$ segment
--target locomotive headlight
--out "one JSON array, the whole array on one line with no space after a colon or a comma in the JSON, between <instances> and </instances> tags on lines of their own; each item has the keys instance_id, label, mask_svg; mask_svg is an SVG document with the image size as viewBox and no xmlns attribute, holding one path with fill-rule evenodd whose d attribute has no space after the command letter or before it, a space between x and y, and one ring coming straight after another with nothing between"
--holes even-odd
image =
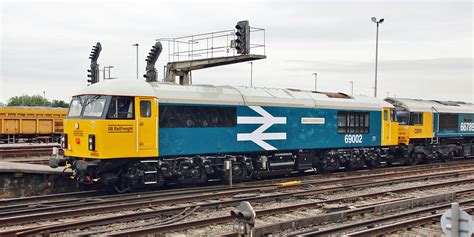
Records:
<instances>
[{"instance_id":1,"label":"locomotive headlight","mask_svg":"<svg viewBox=\"0 0 474 237\"><path fill-rule=\"evenodd\" d=\"M63 134L63 136L61 138L61 144L62 148L67 148L68 139L67 138L67 134Z\"/></svg>"},{"instance_id":2,"label":"locomotive headlight","mask_svg":"<svg viewBox=\"0 0 474 237\"><path fill-rule=\"evenodd\" d=\"M88 137L88 147L90 151L94 151L95 149L95 135L91 134Z\"/></svg>"}]
</instances>

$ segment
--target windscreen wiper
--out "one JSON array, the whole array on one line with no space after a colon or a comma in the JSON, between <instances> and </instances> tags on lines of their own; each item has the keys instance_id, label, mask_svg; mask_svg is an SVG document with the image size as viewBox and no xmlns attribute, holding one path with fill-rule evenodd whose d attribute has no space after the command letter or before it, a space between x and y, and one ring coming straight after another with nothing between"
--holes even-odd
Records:
<instances>
[{"instance_id":1,"label":"windscreen wiper","mask_svg":"<svg viewBox=\"0 0 474 237\"><path fill-rule=\"evenodd\" d=\"M88 105L96 100L102 96L99 95L94 96L92 99L87 100L87 103L83 106L85 107L89 106Z\"/></svg>"}]
</instances>

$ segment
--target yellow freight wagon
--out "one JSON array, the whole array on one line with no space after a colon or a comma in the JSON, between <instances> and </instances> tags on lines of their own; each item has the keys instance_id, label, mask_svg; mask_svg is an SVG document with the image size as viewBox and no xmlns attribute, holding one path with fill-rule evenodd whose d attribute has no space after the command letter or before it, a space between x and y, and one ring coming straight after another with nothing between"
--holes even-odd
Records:
<instances>
[{"instance_id":1,"label":"yellow freight wagon","mask_svg":"<svg viewBox=\"0 0 474 237\"><path fill-rule=\"evenodd\" d=\"M63 108L39 107L0 107L0 141L9 143L13 143L25 140L50 141L58 141L63 131L63 120L66 116L68 110Z\"/></svg>"}]
</instances>

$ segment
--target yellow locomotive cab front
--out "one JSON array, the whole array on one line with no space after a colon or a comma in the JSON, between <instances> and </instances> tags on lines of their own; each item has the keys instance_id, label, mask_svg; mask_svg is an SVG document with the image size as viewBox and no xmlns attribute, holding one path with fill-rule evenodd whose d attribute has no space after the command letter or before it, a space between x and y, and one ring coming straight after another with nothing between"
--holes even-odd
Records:
<instances>
[{"instance_id":1,"label":"yellow locomotive cab front","mask_svg":"<svg viewBox=\"0 0 474 237\"><path fill-rule=\"evenodd\" d=\"M402 144L408 145L411 141L433 139L433 114L430 112L411 112L403 110L399 110L397 113L400 122L399 133L399 143Z\"/></svg>"},{"instance_id":2,"label":"yellow locomotive cab front","mask_svg":"<svg viewBox=\"0 0 474 237\"><path fill-rule=\"evenodd\" d=\"M63 145L65 157L81 174L75 174L83 177L81 181L86 181L100 179L100 177L94 177L94 171L104 171L121 162L106 162L107 160L118 159L123 160L141 158L158 158L158 103L156 98L150 97L117 96L95 95L85 95L77 96L72 99L69 111L64 123L64 130ZM56 166L60 161L53 161L49 165Z\"/></svg>"},{"instance_id":3,"label":"yellow locomotive cab front","mask_svg":"<svg viewBox=\"0 0 474 237\"><path fill-rule=\"evenodd\" d=\"M71 105L64 127L65 141L65 155L69 157L101 159L144 157L158 157L157 103L155 98L143 97L95 96L82 96L73 98Z\"/></svg>"}]
</instances>

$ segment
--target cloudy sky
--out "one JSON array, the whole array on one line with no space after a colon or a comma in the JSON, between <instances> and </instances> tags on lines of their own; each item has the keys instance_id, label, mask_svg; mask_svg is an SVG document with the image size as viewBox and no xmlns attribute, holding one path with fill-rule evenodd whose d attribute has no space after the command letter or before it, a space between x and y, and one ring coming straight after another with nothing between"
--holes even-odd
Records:
<instances>
[{"instance_id":1,"label":"cloudy sky","mask_svg":"<svg viewBox=\"0 0 474 237\"><path fill-rule=\"evenodd\" d=\"M124 1L117 3L106 1L69 2L61 1L1 1L0 101L6 102L10 97L23 94L41 94L45 90L47 98L69 100L71 95L86 85L86 71L90 63L88 57L92 46L100 40L103 48L99 61L100 66L114 65L111 76L121 79L132 79L136 77L136 50L131 44L139 43L140 75L144 73L146 56L155 39L182 36L214 31L232 29L237 21L247 19L252 26L266 28L266 59L254 62L254 86L267 87L314 89L314 72L318 72L318 90L350 93L350 81L354 81L354 93L373 96L375 45L375 24L369 20L373 16L386 19L380 27L379 50L379 97L392 96L430 99L474 101L473 52L473 1L303 1L299 0L277 1L201 1ZM250 85L250 65L246 63L192 72L194 84L209 84ZM157 65L160 80L168 57L163 53Z\"/></svg>"}]
</instances>

